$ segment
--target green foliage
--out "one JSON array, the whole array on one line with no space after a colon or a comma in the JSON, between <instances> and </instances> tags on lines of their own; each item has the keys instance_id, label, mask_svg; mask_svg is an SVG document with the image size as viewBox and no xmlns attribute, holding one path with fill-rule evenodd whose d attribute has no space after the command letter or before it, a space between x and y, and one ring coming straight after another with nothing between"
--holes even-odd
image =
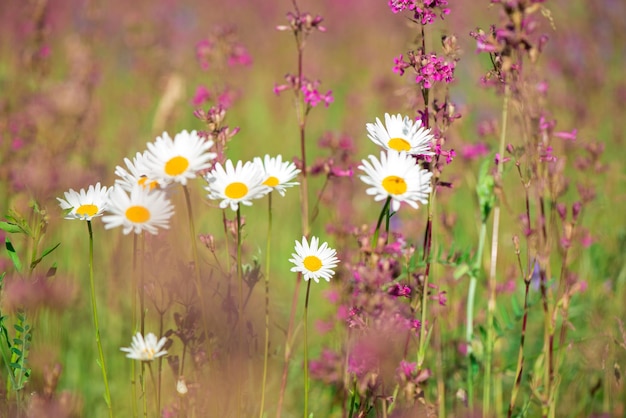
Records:
<instances>
[{"instance_id":1,"label":"green foliage","mask_svg":"<svg viewBox=\"0 0 626 418\"><path fill-rule=\"evenodd\" d=\"M476 188L481 216L481 222L486 222L495 204L495 195L494 191L495 187L495 182L494 177L490 174L489 170L491 166L491 159L485 159L482 163L480 167Z\"/></svg>"}]
</instances>

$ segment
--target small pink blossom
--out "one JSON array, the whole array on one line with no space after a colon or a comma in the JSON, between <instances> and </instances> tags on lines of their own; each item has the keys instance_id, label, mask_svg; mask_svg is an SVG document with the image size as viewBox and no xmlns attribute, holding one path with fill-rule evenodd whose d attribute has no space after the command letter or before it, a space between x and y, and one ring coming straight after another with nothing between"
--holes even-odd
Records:
<instances>
[{"instance_id":1,"label":"small pink blossom","mask_svg":"<svg viewBox=\"0 0 626 418\"><path fill-rule=\"evenodd\" d=\"M11 143L11 149L14 151L16 151L20 149L25 145L25 141L22 139L18 137L15 138L14 137Z\"/></svg>"},{"instance_id":2,"label":"small pink blossom","mask_svg":"<svg viewBox=\"0 0 626 418\"><path fill-rule=\"evenodd\" d=\"M192 103L194 107L198 107L207 102L211 99L211 95L209 90L203 85L199 85L196 89L196 91L192 100Z\"/></svg>"},{"instance_id":3,"label":"small pink blossom","mask_svg":"<svg viewBox=\"0 0 626 418\"><path fill-rule=\"evenodd\" d=\"M506 162L510 161L510 157L508 157L502 158L499 153L496 153L495 158L495 164L498 165L502 163L506 163Z\"/></svg>"},{"instance_id":4,"label":"small pink blossom","mask_svg":"<svg viewBox=\"0 0 626 418\"><path fill-rule=\"evenodd\" d=\"M474 160L480 158L489 154L489 148L486 143L479 142L472 144L466 145L461 149L461 154L464 159L470 160Z\"/></svg>"},{"instance_id":5,"label":"small pink blossom","mask_svg":"<svg viewBox=\"0 0 626 418\"><path fill-rule=\"evenodd\" d=\"M577 137L577 129L574 129L570 132L562 131L554 132L554 136L561 139L574 141Z\"/></svg>"}]
</instances>

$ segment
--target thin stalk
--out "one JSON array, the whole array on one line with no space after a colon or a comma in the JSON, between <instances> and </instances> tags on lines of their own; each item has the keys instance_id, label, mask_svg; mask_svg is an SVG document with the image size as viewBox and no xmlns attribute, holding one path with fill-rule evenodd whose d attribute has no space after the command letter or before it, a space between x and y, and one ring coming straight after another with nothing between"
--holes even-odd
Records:
<instances>
[{"instance_id":1,"label":"thin stalk","mask_svg":"<svg viewBox=\"0 0 626 418\"><path fill-rule=\"evenodd\" d=\"M145 261L144 257L145 251L145 233L142 231L140 238L140 253L139 258L140 264L139 271L140 269L139 278L139 291L140 313L140 332L143 337L145 334L145 273Z\"/></svg>"},{"instance_id":2,"label":"thin stalk","mask_svg":"<svg viewBox=\"0 0 626 418\"><path fill-rule=\"evenodd\" d=\"M113 417L110 392L108 381L104 356L100 336L95 287L94 280L93 255L93 234L91 222L89 219L87 222L89 237L89 271L90 281L91 301L94 326L101 370L105 388L105 400L109 413L109 418Z\"/></svg>"},{"instance_id":3,"label":"thin stalk","mask_svg":"<svg viewBox=\"0 0 626 418\"><path fill-rule=\"evenodd\" d=\"M133 335L135 335L137 331L137 306L138 276L137 272L138 242L137 234L133 234L133 274L132 281L133 285L132 292L132 317ZM137 389L137 377L136 362L132 361L131 364L131 408L133 412L133 417L138 418Z\"/></svg>"},{"instance_id":4,"label":"thin stalk","mask_svg":"<svg viewBox=\"0 0 626 418\"><path fill-rule=\"evenodd\" d=\"M373 252L377 246L380 228L383 218L387 215L387 220L386 224L387 228L387 233L389 228L389 211L391 196L387 197L387 198L379 216L374 234L372 240L371 247Z\"/></svg>"},{"instance_id":5,"label":"thin stalk","mask_svg":"<svg viewBox=\"0 0 626 418\"><path fill-rule=\"evenodd\" d=\"M309 377L308 354L308 322L307 318L308 314L309 297L311 284L311 280L307 280L307 287L305 299L304 314L304 392L305 390L304 399L304 418L308 418L308 407L309 385Z\"/></svg>"},{"instance_id":6,"label":"thin stalk","mask_svg":"<svg viewBox=\"0 0 626 418\"><path fill-rule=\"evenodd\" d=\"M354 410L356 404L357 386L357 379L355 375L354 380L353 389L350 403L349 418L353 418Z\"/></svg>"},{"instance_id":7,"label":"thin stalk","mask_svg":"<svg viewBox=\"0 0 626 418\"><path fill-rule=\"evenodd\" d=\"M148 418L147 401L146 391L145 372L145 362L141 362L141 385L142 389L143 409L143 414L144 418Z\"/></svg>"},{"instance_id":8,"label":"thin stalk","mask_svg":"<svg viewBox=\"0 0 626 418\"><path fill-rule=\"evenodd\" d=\"M432 234L433 217L435 200L436 185L436 180L432 180L435 182L433 185L428 203L428 218L424 242L425 246L424 251L424 259L426 263L422 288L421 313L420 338L417 356L417 365L419 371L424 363L427 344L426 325L426 320L428 296L428 283L430 274L431 262Z\"/></svg>"},{"instance_id":9,"label":"thin stalk","mask_svg":"<svg viewBox=\"0 0 626 418\"><path fill-rule=\"evenodd\" d=\"M530 280L525 280L524 311L522 325L522 329L520 337L520 346L518 354L518 360L516 370L516 377L513 389L512 389L508 412L508 417L511 418L512 416L518 393L521 386L521 382L523 373L524 359L524 354L525 336L527 327L528 311L528 297L530 284Z\"/></svg>"},{"instance_id":10,"label":"thin stalk","mask_svg":"<svg viewBox=\"0 0 626 418\"><path fill-rule=\"evenodd\" d=\"M530 264L528 240L528 235L526 241L527 249L526 264L528 267L528 273L525 273L524 265L521 259L521 253L517 237L513 238L520 273L525 285L525 290L522 327L520 338L520 346L518 354L518 360L516 370L516 377L513 389L512 389L508 412L508 417L511 418L521 384L523 373L525 356L524 358L525 335L527 327L528 311L528 299L529 289L532 277L533 268ZM529 223L528 227L530 230L530 207L528 189L528 184L524 181L519 162L515 162L520 179L525 190L525 200L526 216Z\"/></svg>"},{"instance_id":11,"label":"thin stalk","mask_svg":"<svg viewBox=\"0 0 626 418\"><path fill-rule=\"evenodd\" d=\"M139 289L140 315L140 334L145 337L145 316L146 312L145 307L145 255L146 251L145 238L145 232L142 231L140 238L139 271L140 269L139 280L140 284ZM144 418L147 418L147 404L145 382L145 364L144 362L141 363L140 380L143 402L143 414Z\"/></svg>"},{"instance_id":12,"label":"thin stalk","mask_svg":"<svg viewBox=\"0 0 626 418\"><path fill-rule=\"evenodd\" d=\"M297 47L297 76L298 84L295 90L295 103L299 132L301 159L300 199L302 230L303 236L308 238L310 233L309 214L307 165L305 133L307 112L306 111L301 89L303 77L303 54L304 44L297 32L294 34ZM291 355L291 351L289 347L291 335L293 329L294 319L299 292L302 280L302 275L298 274L292 299L292 304L286 337L285 361L284 363L278 402L277 407L277 418L281 417L282 408L287 381L287 377ZM298 16L301 15L295 0L291 0Z\"/></svg>"},{"instance_id":13,"label":"thin stalk","mask_svg":"<svg viewBox=\"0 0 626 418\"><path fill-rule=\"evenodd\" d=\"M162 378L162 368L163 356L158 357L158 384L156 388L157 400L157 412L160 416L161 412L161 400ZM163 336L164 323L163 319L164 313L159 311L159 339ZM150 370L151 374L152 372L151 368Z\"/></svg>"},{"instance_id":14,"label":"thin stalk","mask_svg":"<svg viewBox=\"0 0 626 418\"><path fill-rule=\"evenodd\" d=\"M496 272L499 237L500 209L500 200L498 199L494 208L494 213L491 246L492 244L489 278L488 286L489 292L487 316L487 341L485 353L485 370L483 400L483 414L487 416L490 415L491 403L492 366L493 349L495 344L495 332L493 324L496 307L496 287L497 281ZM499 149L499 154L501 159L497 167L497 180L501 182L503 170L503 158L505 150L505 142L507 131L508 108L509 104L510 92L509 86L505 83L503 105Z\"/></svg>"},{"instance_id":15,"label":"thin stalk","mask_svg":"<svg viewBox=\"0 0 626 418\"><path fill-rule=\"evenodd\" d=\"M148 362L148 367L150 375L154 390L156 391L157 390L157 386L153 371L151 366L152 362ZM157 409L157 413L159 412L160 406L158 406Z\"/></svg>"},{"instance_id":16,"label":"thin stalk","mask_svg":"<svg viewBox=\"0 0 626 418\"><path fill-rule=\"evenodd\" d=\"M437 393L438 415L439 418L446 418L446 404L445 400L446 398L444 365L443 353L444 355L444 348L442 342L442 321L438 321L438 329L435 335L435 341L438 348L436 351L437 382Z\"/></svg>"},{"instance_id":17,"label":"thin stalk","mask_svg":"<svg viewBox=\"0 0 626 418\"><path fill-rule=\"evenodd\" d=\"M241 209L239 205L236 212L237 226L237 272L238 282L239 304L238 324L239 334L239 340L238 345L241 350L243 350L243 289L242 259L241 220ZM241 412L242 399L243 373L243 366L241 370L242 374L237 386L238 392L237 416L240 416Z\"/></svg>"},{"instance_id":18,"label":"thin stalk","mask_svg":"<svg viewBox=\"0 0 626 418\"><path fill-rule=\"evenodd\" d=\"M259 418L263 418L264 411L266 387L269 351L269 288L270 266L271 230L272 230L272 193L268 193L268 226L266 246L266 257L265 264L266 268L265 275L265 331L264 358L262 388L262 394Z\"/></svg>"},{"instance_id":19,"label":"thin stalk","mask_svg":"<svg viewBox=\"0 0 626 418\"><path fill-rule=\"evenodd\" d=\"M478 249L472 266L472 272L470 278L467 300L466 315L466 341L468 353L467 360L467 383L469 407L470 411L473 410L473 371L471 358L473 335L473 327L475 294L478 280L477 275L482 263L487 227L486 220L482 222L479 237Z\"/></svg>"},{"instance_id":20,"label":"thin stalk","mask_svg":"<svg viewBox=\"0 0 626 418\"><path fill-rule=\"evenodd\" d=\"M200 271L200 267L194 221L190 196L189 191L185 184L183 187L187 209L190 237L192 245L192 250L194 263L195 283L197 293L201 310L203 329L206 341L209 341L208 335L207 315L205 309L205 301L202 289Z\"/></svg>"}]
</instances>

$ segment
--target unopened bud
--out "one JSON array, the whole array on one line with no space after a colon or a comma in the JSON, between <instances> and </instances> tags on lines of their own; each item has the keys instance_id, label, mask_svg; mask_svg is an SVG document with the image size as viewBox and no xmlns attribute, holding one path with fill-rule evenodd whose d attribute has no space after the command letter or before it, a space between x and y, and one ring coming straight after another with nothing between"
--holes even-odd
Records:
<instances>
[{"instance_id":1,"label":"unopened bud","mask_svg":"<svg viewBox=\"0 0 626 418\"><path fill-rule=\"evenodd\" d=\"M182 396L186 395L188 392L188 388L186 384L185 380L183 376L180 376L177 382L176 387L177 392Z\"/></svg>"}]
</instances>

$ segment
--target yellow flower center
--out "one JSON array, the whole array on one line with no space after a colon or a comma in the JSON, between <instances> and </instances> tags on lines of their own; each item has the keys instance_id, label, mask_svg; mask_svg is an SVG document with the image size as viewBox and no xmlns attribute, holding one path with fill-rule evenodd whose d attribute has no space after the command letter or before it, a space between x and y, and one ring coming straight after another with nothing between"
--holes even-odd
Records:
<instances>
[{"instance_id":1,"label":"yellow flower center","mask_svg":"<svg viewBox=\"0 0 626 418\"><path fill-rule=\"evenodd\" d=\"M246 196L248 193L248 187L244 183L238 182L233 182L228 185L225 189L225 194L228 198L235 199L239 199Z\"/></svg>"},{"instance_id":2,"label":"yellow flower center","mask_svg":"<svg viewBox=\"0 0 626 418\"><path fill-rule=\"evenodd\" d=\"M158 184L158 182L153 180L149 180L147 176L143 175L142 175L138 181L139 186L147 187L151 190L157 188Z\"/></svg>"},{"instance_id":3,"label":"yellow flower center","mask_svg":"<svg viewBox=\"0 0 626 418\"><path fill-rule=\"evenodd\" d=\"M176 176L181 174L185 172L189 166L189 162L188 159L182 156L177 156L170 159L165 165L165 173L170 176Z\"/></svg>"},{"instance_id":4,"label":"yellow flower center","mask_svg":"<svg viewBox=\"0 0 626 418\"><path fill-rule=\"evenodd\" d=\"M90 204L83 204L76 209L76 214L80 216L84 216L93 217L98 212L98 208L96 205Z\"/></svg>"},{"instance_id":5,"label":"yellow flower center","mask_svg":"<svg viewBox=\"0 0 626 418\"><path fill-rule=\"evenodd\" d=\"M270 187L274 187L278 185L279 183L279 179L273 176L270 176L268 179L263 182L263 184Z\"/></svg>"},{"instance_id":6,"label":"yellow flower center","mask_svg":"<svg viewBox=\"0 0 626 418\"><path fill-rule=\"evenodd\" d=\"M396 176L389 176L383 179L382 184L383 188L390 194L395 195L399 195L405 193L407 189L407 185L404 179L400 177Z\"/></svg>"},{"instance_id":7,"label":"yellow flower center","mask_svg":"<svg viewBox=\"0 0 626 418\"><path fill-rule=\"evenodd\" d=\"M146 207L142 206L131 206L126 210L125 215L128 220L134 223L144 223L150 219L150 211Z\"/></svg>"},{"instance_id":8,"label":"yellow flower center","mask_svg":"<svg viewBox=\"0 0 626 418\"><path fill-rule=\"evenodd\" d=\"M143 354L145 355L145 359L148 360L153 360L156 353L154 349L152 348L147 348L143 349Z\"/></svg>"},{"instance_id":9,"label":"yellow flower center","mask_svg":"<svg viewBox=\"0 0 626 418\"><path fill-rule=\"evenodd\" d=\"M409 151L411 147L410 148L410 143L404 139L400 138L391 138L388 142L388 146L392 149L393 149L397 151Z\"/></svg>"},{"instance_id":10,"label":"yellow flower center","mask_svg":"<svg viewBox=\"0 0 626 418\"><path fill-rule=\"evenodd\" d=\"M322 261L316 256L308 256L303 260L304 267L308 270L312 272L318 271L322 266Z\"/></svg>"}]
</instances>

